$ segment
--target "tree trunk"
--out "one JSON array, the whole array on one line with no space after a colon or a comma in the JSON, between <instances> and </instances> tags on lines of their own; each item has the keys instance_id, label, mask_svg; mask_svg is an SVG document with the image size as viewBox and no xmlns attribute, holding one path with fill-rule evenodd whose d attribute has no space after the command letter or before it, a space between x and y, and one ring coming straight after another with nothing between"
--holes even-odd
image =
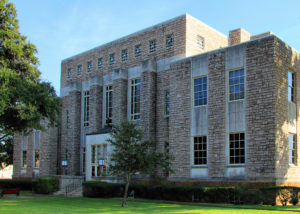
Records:
<instances>
[{"instance_id":1,"label":"tree trunk","mask_svg":"<svg viewBox=\"0 0 300 214\"><path fill-rule=\"evenodd\" d=\"M126 180L125 188L124 193L122 204L122 207L125 207L126 206L126 202L128 193L128 190L130 182L130 177L131 177L128 173Z\"/></svg>"}]
</instances>

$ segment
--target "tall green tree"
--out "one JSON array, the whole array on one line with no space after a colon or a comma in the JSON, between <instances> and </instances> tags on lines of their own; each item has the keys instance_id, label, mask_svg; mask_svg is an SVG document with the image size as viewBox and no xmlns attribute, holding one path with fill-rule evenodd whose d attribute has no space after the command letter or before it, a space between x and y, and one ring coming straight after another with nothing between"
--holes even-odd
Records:
<instances>
[{"instance_id":1,"label":"tall green tree","mask_svg":"<svg viewBox=\"0 0 300 214\"><path fill-rule=\"evenodd\" d=\"M43 129L40 125L40 121L47 118L52 126L57 123L58 116L60 109L60 101L50 83L41 81L40 77L40 73L37 68L38 64L38 60L36 56L37 50L35 46L26 40L26 37L20 34L16 11L14 5L6 0L0 0L0 143L10 138L7 136L12 136L17 132L23 132L33 128L38 129Z\"/></svg>"},{"instance_id":2,"label":"tall green tree","mask_svg":"<svg viewBox=\"0 0 300 214\"><path fill-rule=\"evenodd\" d=\"M124 121L118 126L114 126L111 137L108 141L114 148L113 152L111 155L111 159L113 163L109 165L110 172L115 175L120 176L125 182L124 194L122 203L122 207L126 207L126 201L128 193L128 189L131 181L132 176L137 173L148 174L152 174L159 168L172 172L172 169L170 167L170 161L172 158L166 151L158 152L156 148L157 144L155 141L143 141L143 132L138 128L136 124L132 122Z\"/></svg>"}]
</instances>

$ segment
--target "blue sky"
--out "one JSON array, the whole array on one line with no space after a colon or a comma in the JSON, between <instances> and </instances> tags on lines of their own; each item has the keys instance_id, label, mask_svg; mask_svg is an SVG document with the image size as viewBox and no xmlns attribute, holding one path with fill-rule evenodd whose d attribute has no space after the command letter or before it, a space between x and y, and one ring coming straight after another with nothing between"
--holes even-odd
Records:
<instances>
[{"instance_id":1,"label":"blue sky","mask_svg":"<svg viewBox=\"0 0 300 214\"><path fill-rule=\"evenodd\" d=\"M187 13L227 35L229 30L235 29L241 27L245 29L253 35L269 31L273 32L291 46L300 52L300 0L204 0L111 0L10 0L16 5L21 33L28 37L29 41L36 45L39 51L37 55L40 61L39 69L42 74L42 79L51 82L59 95L60 83L60 69L61 61L64 59L97 46L169 19Z\"/></svg>"}]
</instances>

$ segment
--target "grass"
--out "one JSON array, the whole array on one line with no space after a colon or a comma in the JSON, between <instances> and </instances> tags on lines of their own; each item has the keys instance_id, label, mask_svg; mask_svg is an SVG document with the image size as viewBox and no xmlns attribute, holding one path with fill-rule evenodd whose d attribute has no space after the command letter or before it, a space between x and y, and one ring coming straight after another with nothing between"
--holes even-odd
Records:
<instances>
[{"instance_id":1,"label":"grass","mask_svg":"<svg viewBox=\"0 0 300 214\"><path fill-rule=\"evenodd\" d=\"M29 196L21 197L6 196L0 200L0 213L11 214L47 214L52 213L59 214L70 213L85 214L92 213L90 214L103 213L115 213L119 214L124 213L170 213L179 214L183 213L212 214L256 214L270 214L283 213L278 209L285 209L287 213L295 213L288 210L300 210L300 206L283 208L284 207L273 206L255 206L239 205L241 206L214 204L188 204L159 201L140 199L129 200L126 208L121 208L121 199L119 198L106 199L92 198L75 198L53 197L31 197ZM267 209L273 209L271 210L265 210Z\"/></svg>"}]
</instances>

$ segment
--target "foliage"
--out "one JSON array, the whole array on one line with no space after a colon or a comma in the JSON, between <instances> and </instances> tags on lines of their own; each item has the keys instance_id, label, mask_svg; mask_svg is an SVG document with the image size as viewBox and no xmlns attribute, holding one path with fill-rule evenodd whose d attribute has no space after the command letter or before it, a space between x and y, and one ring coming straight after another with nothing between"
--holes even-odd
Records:
<instances>
[{"instance_id":1,"label":"foliage","mask_svg":"<svg viewBox=\"0 0 300 214\"><path fill-rule=\"evenodd\" d=\"M264 204L275 205L276 203L276 197L282 206L287 206L288 203L296 203L296 200L298 200L298 193L300 192L300 188L296 187L286 187L284 186L280 187L274 186L270 186L272 187L265 187L260 189L260 194L262 199L262 203ZM297 198L293 198L294 195Z\"/></svg>"},{"instance_id":2,"label":"foliage","mask_svg":"<svg viewBox=\"0 0 300 214\"><path fill-rule=\"evenodd\" d=\"M160 167L165 170L172 171L170 167L170 163L171 157L167 153L161 152L162 153L157 152L156 147L157 143L154 141L143 141L143 135L142 130L138 129L136 124L132 122L124 121L118 126L114 126L111 134L111 138L107 140L114 148L114 152L110 155L113 162L110 166L110 170L112 174L117 175L124 179L125 183L124 197L123 200L122 207L124 207L126 203L127 194L130 181L131 181L131 177L137 173L147 174L151 174L156 171L158 167Z\"/></svg>"},{"instance_id":3,"label":"foliage","mask_svg":"<svg viewBox=\"0 0 300 214\"><path fill-rule=\"evenodd\" d=\"M33 128L38 129L43 129L40 124L40 121L47 118L52 126L58 123L58 115L60 111L60 100L57 96L53 87L47 82L40 81L40 73L37 68L38 64L38 60L35 56L37 50L34 45L26 41L26 37L20 34L16 11L14 5L6 0L0 0L0 142L4 142L7 137L12 136L17 132L25 132ZM9 144L10 142L5 142Z\"/></svg>"},{"instance_id":4,"label":"foliage","mask_svg":"<svg viewBox=\"0 0 300 214\"><path fill-rule=\"evenodd\" d=\"M84 182L83 185L83 196L86 197L98 197L102 198L117 197L121 197L123 188L123 185L120 184L106 183L94 181L90 181L88 182Z\"/></svg>"},{"instance_id":5,"label":"foliage","mask_svg":"<svg viewBox=\"0 0 300 214\"><path fill-rule=\"evenodd\" d=\"M0 189L14 188L18 188L22 190L32 190L34 181L33 183L31 180L15 180L5 179L1 179L0 182Z\"/></svg>"},{"instance_id":6,"label":"foliage","mask_svg":"<svg viewBox=\"0 0 300 214\"><path fill-rule=\"evenodd\" d=\"M58 191L59 187L59 180L56 178L49 177L46 177L42 178L38 178L36 181L35 185L34 190L36 193L45 194L54 193L52 192Z\"/></svg>"},{"instance_id":7,"label":"foliage","mask_svg":"<svg viewBox=\"0 0 300 214\"><path fill-rule=\"evenodd\" d=\"M0 165L1 163L0 169L5 167L13 163L13 137L9 135L10 136L5 137L1 143L0 141Z\"/></svg>"}]
</instances>

